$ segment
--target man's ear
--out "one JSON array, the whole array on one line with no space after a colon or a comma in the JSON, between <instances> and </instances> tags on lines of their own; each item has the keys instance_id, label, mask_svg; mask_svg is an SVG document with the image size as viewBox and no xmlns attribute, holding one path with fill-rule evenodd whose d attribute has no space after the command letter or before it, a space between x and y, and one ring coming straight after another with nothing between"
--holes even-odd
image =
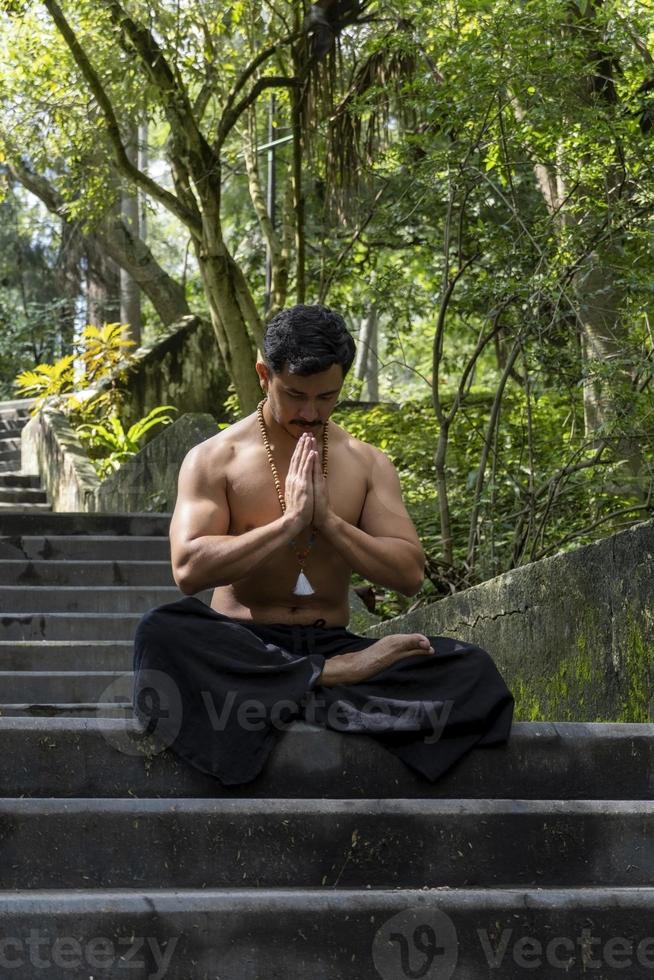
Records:
<instances>
[{"instance_id":1,"label":"man's ear","mask_svg":"<svg viewBox=\"0 0 654 980\"><path fill-rule=\"evenodd\" d=\"M268 385L269 380L269 376L268 369L265 363L261 360L257 360L255 367L260 379L261 387L263 388Z\"/></svg>"}]
</instances>

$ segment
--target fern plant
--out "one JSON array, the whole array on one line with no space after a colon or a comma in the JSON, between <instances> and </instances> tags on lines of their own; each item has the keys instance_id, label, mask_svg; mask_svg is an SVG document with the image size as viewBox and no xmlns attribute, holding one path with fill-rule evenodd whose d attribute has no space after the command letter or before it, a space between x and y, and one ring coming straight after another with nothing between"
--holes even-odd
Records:
<instances>
[{"instance_id":1,"label":"fern plant","mask_svg":"<svg viewBox=\"0 0 654 980\"><path fill-rule=\"evenodd\" d=\"M40 364L35 369L22 372L15 380L15 386L22 397L38 399L30 412L34 415L39 411L47 399L53 407L64 411L72 416L93 418L118 412L121 404L121 394L119 384L121 373L120 368L126 366L134 342L125 336L125 326L117 322L98 327L91 325L86 326L72 353L61 358L52 364ZM74 392L91 387L106 379L110 382L108 388L87 400L79 399Z\"/></svg>"},{"instance_id":2,"label":"fern plant","mask_svg":"<svg viewBox=\"0 0 654 980\"><path fill-rule=\"evenodd\" d=\"M46 399L51 399L54 406L59 408L68 400L63 397L74 391L75 384L74 371L75 353L63 357L52 364L39 364L32 370L25 370L16 377L15 384L21 397L37 399L31 410L32 416L38 412Z\"/></svg>"},{"instance_id":3,"label":"fern plant","mask_svg":"<svg viewBox=\"0 0 654 980\"><path fill-rule=\"evenodd\" d=\"M123 324L118 322L106 324L100 328L90 324L84 328L82 335L80 358L84 366L86 377L89 384L95 383L108 377L114 377L122 363L126 361L126 356L135 345L133 341L125 336Z\"/></svg>"},{"instance_id":4,"label":"fern plant","mask_svg":"<svg viewBox=\"0 0 654 980\"><path fill-rule=\"evenodd\" d=\"M82 424L77 426L76 430L82 440L92 450L91 455L99 475L103 478L119 468L124 461L139 451L141 442L146 433L159 424L169 424L175 420L168 413L177 411L174 406L167 405L154 407L148 414L125 430L122 422L118 416L112 415L96 422Z\"/></svg>"},{"instance_id":5,"label":"fern plant","mask_svg":"<svg viewBox=\"0 0 654 980\"><path fill-rule=\"evenodd\" d=\"M14 381L20 396L37 399L30 413L36 414L46 402L64 413L86 447L98 474L103 478L120 467L121 463L139 451L143 438L155 425L166 425L175 420L169 413L178 411L173 405L156 406L144 417L125 430L120 414L122 405L121 370L128 366L133 342L126 337L124 324L108 323L101 327L90 325L85 327L74 351L51 364L39 364L32 370L22 372ZM88 398L79 397L79 392L108 379L110 385Z\"/></svg>"}]
</instances>

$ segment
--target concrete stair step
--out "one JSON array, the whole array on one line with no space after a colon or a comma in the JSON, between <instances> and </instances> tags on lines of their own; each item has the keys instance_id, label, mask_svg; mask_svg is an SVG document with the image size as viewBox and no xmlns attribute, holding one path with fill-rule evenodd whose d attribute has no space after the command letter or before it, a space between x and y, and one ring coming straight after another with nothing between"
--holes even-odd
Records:
<instances>
[{"instance_id":1,"label":"concrete stair step","mask_svg":"<svg viewBox=\"0 0 654 980\"><path fill-rule=\"evenodd\" d=\"M50 670L24 671L0 671L0 707L13 702L37 702L54 704L58 702L99 702L105 700L131 702L133 685L133 674L129 671L56 671ZM105 699L103 695L108 690L111 696Z\"/></svg>"},{"instance_id":2,"label":"concrete stair step","mask_svg":"<svg viewBox=\"0 0 654 980\"><path fill-rule=\"evenodd\" d=\"M330 980L399 980L420 974L418 965L432 965L424 980L523 980L528 974L543 980L565 977L595 977L599 980L640 980L651 975L654 888L454 889L273 889L244 887L240 889L138 889L20 890L0 894L0 911L6 935L15 939L7 954L13 959L10 977L32 980L41 973L50 980L121 977L133 980ZM66 947L56 946L58 937L66 937ZM614 943L626 936L623 948Z\"/></svg>"},{"instance_id":3,"label":"concrete stair step","mask_svg":"<svg viewBox=\"0 0 654 980\"><path fill-rule=\"evenodd\" d=\"M119 614L137 612L143 613L161 604L173 602L184 597L176 586L60 586L11 586L1 585L0 590L0 610L15 615L36 610L40 613L59 612L82 613L86 612Z\"/></svg>"},{"instance_id":4,"label":"concrete stair step","mask_svg":"<svg viewBox=\"0 0 654 980\"><path fill-rule=\"evenodd\" d=\"M170 561L170 545L168 537L135 535L131 536L120 536L108 534L98 535L93 534L76 536L72 534L26 535L4 536L6 524L14 520L14 516L8 516L0 521L0 530L4 533L0 537L0 560L10 559L77 560L131 561L135 560L152 561ZM41 517L42 522L50 518Z\"/></svg>"},{"instance_id":5,"label":"concrete stair step","mask_svg":"<svg viewBox=\"0 0 654 980\"><path fill-rule=\"evenodd\" d=\"M69 641L0 641L0 670L25 671L52 669L57 670L111 670L128 671L132 669L133 655L133 640L117 641L85 641L71 640Z\"/></svg>"},{"instance_id":6,"label":"concrete stair step","mask_svg":"<svg viewBox=\"0 0 654 980\"><path fill-rule=\"evenodd\" d=\"M0 439L6 432L8 435L16 432L20 433L25 424L29 421L29 413L4 413L0 412Z\"/></svg>"},{"instance_id":7,"label":"concrete stair step","mask_svg":"<svg viewBox=\"0 0 654 980\"><path fill-rule=\"evenodd\" d=\"M2 524L1 532L3 536L11 536L88 535L168 536L171 515L142 513L128 514L56 512L45 518L27 514L8 517Z\"/></svg>"},{"instance_id":8,"label":"concrete stair step","mask_svg":"<svg viewBox=\"0 0 654 980\"><path fill-rule=\"evenodd\" d=\"M22 487L14 488L0 485L0 503L17 503L22 504L43 503L47 503L47 497L45 491L39 488L27 487Z\"/></svg>"},{"instance_id":9,"label":"concrete stair step","mask_svg":"<svg viewBox=\"0 0 654 980\"><path fill-rule=\"evenodd\" d=\"M153 797L354 798L530 799L539 800L654 800L654 725L515 722L508 745L473 749L461 762L432 785L369 737L344 734L302 722L293 722L281 734L261 774L250 783L228 787L179 760L154 736L145 734L136 721L105 718L0 718L0 796L77 797Z\"/></svg>"},{"instance_id":10,"label":"concrete stair step","mask_svg":"<svg viewBox=\"0 0 654 980\"><path fill-rule=\"evenodd\" d=\"M9 417L15 414L29 418L29 412L36 400L35 398L30 398L26 399L13 399L0 402L0 417Z\"/></svg>"},{"instance_id":11,"label":"concrete stair step","mask_svg":"<svg viewBox=\"0 0 654 980\"><path fill-rule=\"evenodd\" d=\"M0 504L0 518L7 514L33 512L46 513L51 511L51 506L48 502L30 503L21 503L17 502L11 503L4 502Z\"/></svg>"},{"instance_id":12,"label":"concrete stair step","mask_svg":"<svg viewBox=\"0 0 654 980\"><path fill-rule=\"evenodd\" d=\"M172 575L170 561L107 561L91 560L87 561L64 559L36 560L0 559L0 586L70 586L75 585L96 586L145 586L156 587L161 586L176 587Z\"/></svg>"},{"instance_id":13,"label":"concrete stair step","mask_svg":"<svg viewBox=\"0 0 654 980\"><path fill-rule=\"evenodd\" d=\"M5 799L0 801L0 862L3 888L139 887L143 888L334 887L420 888L425 887L644 887L651 883L654 872L654 801L431 800L217 799Z\"/></svg>"},{"instance_id":14,"label":"concrete stair step","mask_svg":"<svg viewBox=\"0 0 654 980\"><path fill-rule=\"evenodd\" d=\"M0 473L11 472L15 471L16 469L20 467L20 453L11 452L13 453L0 454Z\"/></svg>"},{"instance_id":15,"label":"concrete stair step","mask_svg":"<svg viewBox=\"0 0 654 980\"><path fill-rule=\"evenodd\" d=\"M17 440L19 448L20 446L21 434L25 424L20 420L1 419L2 423L0 426L0 448L10 448L3 445L7 439Z\"/></svg>"},{"instance_id":16,"label":"concrete stair step","mask_svg":"<svg viewBox=\"0 0 654 980\"><path fill-rule=\"evenodd\" d=\"M135 629L143 613L148 610L144 607L139 613L39 612L4 613L0 618L0 640L67 640L71 639L84 640L133 640Z\"/></svg>"},{"instance_id":17,"label":"concrete stair step","mask_svg":"<svg viewBox=\"0 0 654 980\"><path fill-rule=\"evenodd\" d=\"M23 703L9 704L0 704L0 717L57 718L73 717L78 718L114 718L129 719L132 715L132 702L60 702L56 703L32 701Z\"/></svg>"},{"instance_id":18,"label":"concrete stair step","mask_svg":"<svg viewBox=\"0 0 654 980\"><path fill-rule=\"evenodd\" d=\"M39 488L41 487L40 477L37 475L24 474L19 471L14 471L0 474L0 487L16 487Z\"/></svg>"},{"instance_id":19,"label":"concrete stair step","mask_svg":"<svg viewBox=\"0 0 654 980\"><path fill-rule=\"evenodd\" d=\"M0 432L0 456L1 456L9 452L20 452L21 448L21 439L20 432L15 433L15 430L5 430L4 432Z\"/></svg>"}]
</instances>

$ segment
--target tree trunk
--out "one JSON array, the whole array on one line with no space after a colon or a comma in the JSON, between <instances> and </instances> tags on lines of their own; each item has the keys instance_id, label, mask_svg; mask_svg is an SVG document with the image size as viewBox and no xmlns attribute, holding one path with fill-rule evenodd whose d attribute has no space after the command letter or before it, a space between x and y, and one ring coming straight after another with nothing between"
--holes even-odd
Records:
<instances>
[{"instance_id":1,"label":"tree trunk","mask_svg":"<svg viewBox=\"0 0 654 980\"><path fill-rule=\"evenodd\" d=\"M94 237L98 243L116 263L128 271L133 279L151 302L157 314L164 325L169 325L191 313L186 297L183 285L170 277L154 258L150 250L141 237L134 237L121 218L110 215L87 237Z\"/></svg>"},{"instance_id":2,"label":"tree trunk","mask_svg":"<svg viewBox=\"0 0 654 980\"><path fill-rule=\"evenodd\" d=\"M120 292L121 296L120 311L120 321L128 327L127 334L137 347L141 343L141 299L139 286L126 268L121 265L120 274ZM134 237L139 237L139 205L138 190L133 186L128 189L123 188L121 195L121 217L129 233ZM138 126L134 123L130 128L125 147L129 159L135 165L138 160Z\"/></svg>"},{"instance_id":3,"label":"tree trunk","mask_svg":"<svg viewBox=\"0 0 654 980\"><path fill-rule=\"evenodd\" d=\"M149 159L149 150L148 145L149 127L147 119L138 126L138 169L144 173L148 173ZM148 230L146 195L139 194L140 209L139 210L139 237L147 244Z\"/></svg>"},{"instance_id":4,"label":"tree trunk","mask_svg":"<svg viewBox=\"0 0 654 980\"><path fill-rule=\"evenodd\" d=\"M212 323L225 369L237 393L242 413L248 414L254 411L261 397L260 387L255 367L257 352L263 341L263 328L252 297L242 272L230 254L221 236L217 210L220 198L212 195L208 187L203 210L203 241L194 245L206 293Z\"/></svg>"},{"instance_id":5,"label":"tree trunk","mask_svg":"<svg viewBox=\"0 0 654 980\"><path fill-rule=\"evenodd\" d=\"M283 225L281 235L276 226L274 210L271 206L274 193L270 183L274 168L269 168L268 178L269 182L267 202L261 181L256 138L256 121L253 111L248 119L248 138L244 146L244 156L248 178L249 192L267 248L266 314L268 319L275 315L285 304L288 289L289 269L289 255L283 239Z\"/></svg>"},{"instance_id":6,"label":"tree trunk","mask_svg":"<svg viewBox=\"0 0 654 980\"><path fill-rule=\"evenodd\" d=\"M596 450L605 440L599 435L602 427L617 423L621 431L612 441L616 458L622 461L616 473L617 482L611 485L614 492L634 494L640 503L644 503L646 492L643 477L643 458L637 434L629 431L632 405L633 382L628 368L620 365L620 359L628 348L629 338L621 313L622 291L615 281L615 272L606 256L593 252L584 261L574 281L575 292L578 299L578 316L583 364L585 376L583 390L585 433ZM604 373L608 364L614 367L607 378Z\"/></svg>"},{"instance_id":7,"label":"tree trunk","mask_svg":"<svg viewBox=\"0 0 654 980\"><path fill-rule=\"evenodd\" d=\"M357 352L354 368L354 379L359 382L358 390L360 399L363 390L364 381L366 382L368 399L372 401L378 401L377 338L377 307L372 306L368 316L362 321L359 333Z\"/></svg>"},{"instance_id":8,"label":"tree trunk","mask_svg":"<svg viewBox=\"0 0 654 980\"><path fill-rule=\"evenodd\" d=\"M57 259L55 275L57 287L66 301L59 314L60 332L60 356L70 353L74 339L78 299L83 290L81 264L84 251L84 244L82 236L77 226L62 217L60 221L61 233L61 242Z\"/></svg>"},{"instance_id":9,"label":"tree trunk","mask_svg":"<svg viewBox=\"0 0 654 980\"><path fill-rule=\"evenodd\" d=\"M371 324L369 338L366 377L369 401L379 401L379 376L378 367L379 363L378 354L378 317L377 308L373 305L369 317Z\"/></svg>"},{"instance_id":10,"label":"tree trunk","mask_svg":"<svg viewBox=\"0 0 654 980\"><path fill-rule=\"evenodd\" d=\"M100 327L107 323L117 322L120 317L120 279L119 268L93 240L86 238L87 293L87 323Z\"/></svg>"}]
</instances>

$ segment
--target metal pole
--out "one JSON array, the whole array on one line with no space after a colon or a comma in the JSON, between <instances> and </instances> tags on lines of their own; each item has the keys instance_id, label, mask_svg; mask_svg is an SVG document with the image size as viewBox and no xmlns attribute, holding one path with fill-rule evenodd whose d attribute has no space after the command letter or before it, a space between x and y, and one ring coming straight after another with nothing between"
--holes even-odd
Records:
<instances>
[{"instance_id":1,"label":"metal pole","mask_svg":"<svg viewBox=\"0 0 654 980\"><path fill-rule=\"evenodd\" d=\"M275 167L275 97L274 93L270 95L269 109L267 158L267 207L273 229L275 228L276 192ZM269 245L267 245L266 254L266 261L265 312L270 309L272 298L272 253Z\"/></svg>"}]
</instances>

